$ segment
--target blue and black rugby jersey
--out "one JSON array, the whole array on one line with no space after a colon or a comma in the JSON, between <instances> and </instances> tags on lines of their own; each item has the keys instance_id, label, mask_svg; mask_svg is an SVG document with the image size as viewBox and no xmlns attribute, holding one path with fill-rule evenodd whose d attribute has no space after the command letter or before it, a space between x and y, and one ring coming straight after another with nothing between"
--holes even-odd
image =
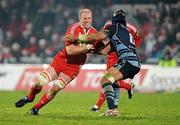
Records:
<instances>
[{"instance_id":1,"label":"blue and black rugby jersey","mask_svg":"<svg viewBox=\"0 0 180 125\"><path fill-rule=\"evenodd\" d=\"M140 67L139 58L136 51L135 47L135 43L133 38L131 34L132 33L129 33L126 27L120 24L116 24L111 26L107 29L106 30L105 32L109 38L112 45L116 52L118 56L118 61L119 63L128 61L131 64L137 67Z\"/></svg>"}]
</instances>

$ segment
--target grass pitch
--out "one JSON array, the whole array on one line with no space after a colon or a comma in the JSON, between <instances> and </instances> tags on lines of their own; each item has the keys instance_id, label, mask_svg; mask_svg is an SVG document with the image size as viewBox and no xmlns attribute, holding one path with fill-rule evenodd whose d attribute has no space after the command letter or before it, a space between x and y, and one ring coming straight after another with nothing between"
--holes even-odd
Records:
<instances>
[{"instance_id":1,"label":"grass pitch","mask_svg":"<svg viewBox=\"0 0 180 125\"><path fill-rule=\"evenodd\" d=\"M73 92L72 93L66 92L59 92L55 99L48 104L39 111L40 115L38 116L32 116L26 114L27 110L31 108L35 102L37 102L39 98L42 93L36 97L36 100L32 103L28 104L21 108L16 108L13 103L28 93L26 92L12 92L0 91L0 125L180 125L180 93L167 93L145 94L136 93L131 100L128 99L126 93L121 94L121 96L119 104L119 108L120 116L116 117L103 117L97 116L101 113L103 113L106 107L106 103L99 112L95 113L90 112L89 109L96 101L98 97L98 92L83 92L79 93Z\"/></svg>"}]
</instances>

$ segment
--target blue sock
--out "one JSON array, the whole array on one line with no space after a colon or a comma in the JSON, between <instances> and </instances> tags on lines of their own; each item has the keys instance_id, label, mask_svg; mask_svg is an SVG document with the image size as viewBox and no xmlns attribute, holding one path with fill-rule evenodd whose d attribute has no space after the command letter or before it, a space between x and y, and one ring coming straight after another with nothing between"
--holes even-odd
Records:
<instances>
[{"instance_id":1,"label":"blue sock","mask_svg":"<svg viewBox=\"0 0 180 125\"><path fill-rule=\"evenodd\" d=\"M115 108L114 103L114 91L112 85L113 84L108 83L104 83L102 86L103 90L104 88L104 92L107 102L108 108L110 109L114 109Z\"/></svg>"},{"instance_id":2,"label":"blue sock","mask_svg":"<svg viewBox=\"0 0 180 125\"><path fill-rule=\"evenodd\" d=\"M117 109L118 107L119 100L120 94L120 89L118 88L114 88L114 104Z\"/></svg>"}]
</instances>

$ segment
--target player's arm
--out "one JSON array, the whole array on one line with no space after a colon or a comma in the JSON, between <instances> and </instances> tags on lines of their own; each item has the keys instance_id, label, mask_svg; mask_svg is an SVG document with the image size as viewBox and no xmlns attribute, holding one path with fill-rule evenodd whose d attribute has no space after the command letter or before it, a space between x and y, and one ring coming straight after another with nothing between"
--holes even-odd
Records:
<instances>
[{"instance_id":1,"label":"player's arm","mask_svg":"<svg viewBox=\"0 0 180 125\"><path fill-rule=\"evenodd\" d=\"M65 41L70 41L71 43L75 43L75 41L79 40L77 39L79 38L71 34L66 34L64 38Z\"/></svg>"},{"instance_id":2,"label":"player's arm","mask_svg":"<svg viewBox=\"0 0 180 125\"><path fill-rule=\"evenodd\" d=\"M68 56L69 55L76 55L89 52L93 49L93 46L91 45L86 45L82 44L80 47L80 44L77 43L78 37L74 35L74 30L72 33L72 25L68 27L66 34L64 38L65 42L65 48Z\"/></svg>"},{"instance_id":3,"label":"player's arm","mask_svg":"<svg viewBox=\"0 0 180 125\"><path fill-rule=\"evenodd\" d=\"M78 43L91 44L95 41L86 41L88 40L84 41L79 41L79 38L81 38L85 36L88 36L86 35L82 35L76 36L71 34L67 34L66 36L65 34L64 40L67 41L72 42L70 43L75 43L77 40Z\"/></svg>"},{"instance_id":4,"label":"player's arm","mask_svg":"<svg viewBox=\"0 0 180 125\"><path fill-rule=\"evenodd\" d=\"M93 52L93 54L106 55L110 52L111 48L109 41L110 40L106 38L106 39L102 41L98 41L93 44L95 49Z\"/></svg>"},{"instance_id":5,"label":"player's arm","mask_svg":"<svg viewBox=\"0 0 180 125\"><path fill-rule=\"evenodd\" d=\"M79 45L71 44L67 46L66 45L66 49L67 55L76 55L84 53L86 53L90 52L94 50L94 48L92 44L83 44L81 45L77 44Z\"/></svg>"},{"instance_id":6,"label":"player's arm","mask_svg":"<svg viewBox=\"0 0 180 125\"><path fill-rule=\"evenodd\" d=\"M114 34L116 31L116 25L112 25L106 29L99 32L95 34L83 35L79 35L78 39L81 41L101 41L107 39L110 41L109 37L110 39Z\"/></svg>"},{"instance_id":7,"label":"player's arm","mask_svg":"<svg viewBox=\"0 0 180 125\"><path fill-rule=\"evenodd\" d=\"M95 54L104 55L106 55L110 53L111 51L111 47L109 43L108 44L103 47L103 48L98 51L95 52Z\"/></svg>"},{"instance_id":8,"label":"player's arm","mask_svg":"<svg viewBox=\"0 0 180 125\"><path fill-rule=\"evenodd\" d=\"M101 41L108 37L105 32L104 30L101 31L94 34L84 35L79 35L78 39L81 41L89 41L87 42L96 41Z\"/></svg>"},{"instance_id":9,"label":"player's arm","mask_svg":"<svg viewBox=\"0 0 180 125\"><path fill-rule=\"evenodd\" d=\"M103 44L100 44L103 46L98 47L98 49L95 49L95 53L97 54L101 54L106 55L111 51L111 47L109 43L110 39L115 33L117 29L116 30L116 25L112 25L110 26L106 29L99 32L95 34L85 35L79 35L78 39L81 41L98 41L102 43L103 41ZM96 46L94 47L96 48Z\"/></svg>"},{"instance_id":10,"label":"player's arm","mask_svg":"<svg viewBox=\"0 0 180 125\"><path fill-rule=\"evenodd\" d=\"M71 25L67 28L67 29L66 33L64 37L64 41L69 44L70 43L75 43L76 41L77 39L78 41L78 37L74 35L75 30L74 32L73 27L75 26Z\"/></svg>"}]
</instances>

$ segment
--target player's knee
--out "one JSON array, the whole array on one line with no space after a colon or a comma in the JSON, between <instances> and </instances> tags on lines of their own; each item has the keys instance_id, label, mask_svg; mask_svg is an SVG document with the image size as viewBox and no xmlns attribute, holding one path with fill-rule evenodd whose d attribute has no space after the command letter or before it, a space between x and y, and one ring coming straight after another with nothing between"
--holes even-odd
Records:
<instances>
[{"instance_id":1,"label":"player's knee","mask_svg":"<svg viewBox=\"0 0 180 125\"><path fill-rule=\"evenodd\" d=\"M102 78L100 82L102 86L104 83L109 83L110 81L105 78Z\"/></svg>"},{"instance_id":2,"label":"player's knee","mask_svg":"<svg viewBox=\"0 0 180 125\"><path fill-rule=\"evenodd\" d=\"M49 74L45 72L41 72L37 79L38 84L41 86L45 84L50 82L51 81L51 77L50 74Z\"/></svg>"},{"instance_id":3,"label":"player's knee","mask_svg":"<svg viewBox=\"0 0 180 125\"><path fill-rule=\"evenodd\" d=\"M66 85L66 82L65 81L61 79L58 79L53 82L53 83L56 87L57 85L58 90L64 89Z\"/></svg>"},{"instance_id":4,"label":"player's knee","mask_svg":"<svg viewBox=\"0 0 180 125\"><path fill-rule=\"evenodd\" d=\"M53 86L52 87L49 91L48 93L48 97L51 99L54 98L58 91L59 91L65 88L66 84L60 80L54 80L53 82Z\"/></svg>"},{"instance_id":5,"label":"player's knee","mask_svg":"<svg viewBox=\"0 0 180 125\"><path fill-rule=\"evenodd\" d=\"M49 90L48 94L49 98L52 98L50 99L54 98L58 91L62 90L63 89L64 89L67 84L67 83L64 79L60 78L58 79L53 81L53 85L51 89Z\"/></svg>"},{"instance_id":6,"label":"player's knee","mask_svg":"<svg viewBox=\"0 0 180 125\"><path fill-rule=\"evenodd\" d=\"M110 73L106 72L102 78L101 81L102 86L104 83L114 83L115 81L115 79Z\"/></svg>"},{"instance_id":7,"label":"player's knee","mask_svg":"<svg viewBox=\"0 0 180 125\"><path fill-rule=\"evenodd\" d=\"M57 93L59 90L54 84L52 87L48 92L48 98L50 99L54 98Z\"/></svg>"},{"instance_id":8,"label":"player's knee","mask_svg":"<svg viewBox=\"0 0 180 125\"><path fill-rule=\"evenodd\" d=\"M35 84L34 87L35 88L39 90L40 89L42 89L42 85L38 84Z\"/></svg>"}]
</instances>

